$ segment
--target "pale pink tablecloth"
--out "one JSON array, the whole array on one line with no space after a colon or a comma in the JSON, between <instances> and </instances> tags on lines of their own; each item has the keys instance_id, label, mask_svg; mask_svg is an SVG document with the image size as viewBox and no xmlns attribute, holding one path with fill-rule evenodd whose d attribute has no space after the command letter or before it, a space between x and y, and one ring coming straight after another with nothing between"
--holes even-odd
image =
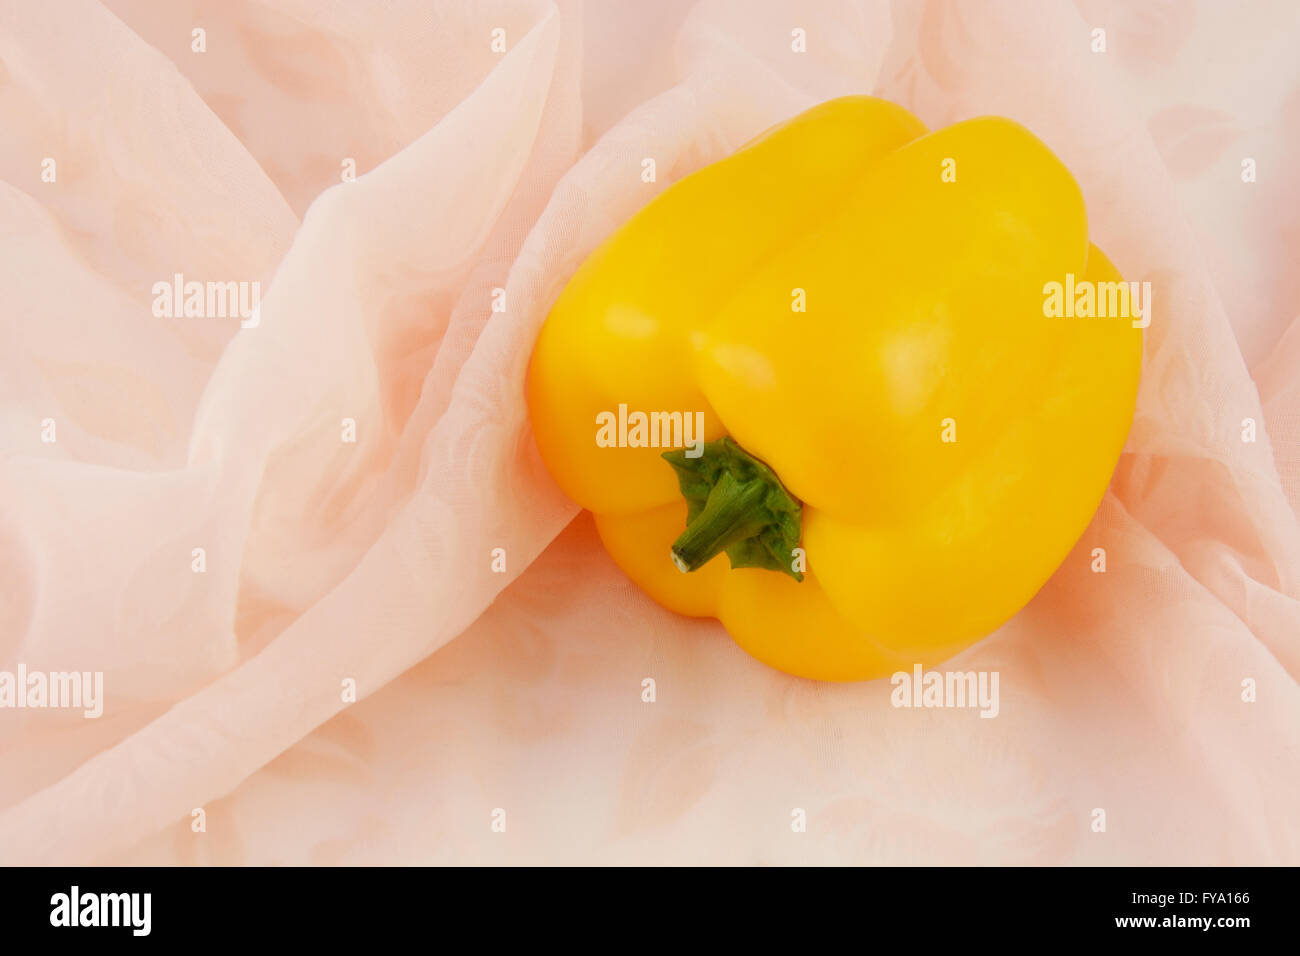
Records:
<instances>
[{"instance_id":1,"label":"pale pink tablecloth","mask_svg":"<svg viewBox=\"0 0 1300 956\"><path fill-rule=\"evenodd\" d=\"M453 862L1300 863L1300 270L1300 67L1295 2L656 2L342 3L238 0L0 0L0 669L103 671L105 713L0 710L0 862L297 863ZM1004 113L1032 128L1068 163L1085 190L1093 235L1129 278L1152 281L1157 297L1136 421L1109 494L1077 549L1026 611L950 666L1000 672L1000 715L891 708L888 682L830 686L789 678L747 658L715 623L676 618L645 599L601 551L590 522L551 484L532 445L521 388L532 339L564 280L602 238L669 183L813 102L868 91L903 103L934 128L977 113ZM153 316L151 286L174 276L262 283L261 323ZM642 182L642 158L656 158L658 181ZM1108 551L1107 573L1092 573L1094 547ZM507 573L492 572L492 549L505 548Z\"/></svg>"}]
</instances>

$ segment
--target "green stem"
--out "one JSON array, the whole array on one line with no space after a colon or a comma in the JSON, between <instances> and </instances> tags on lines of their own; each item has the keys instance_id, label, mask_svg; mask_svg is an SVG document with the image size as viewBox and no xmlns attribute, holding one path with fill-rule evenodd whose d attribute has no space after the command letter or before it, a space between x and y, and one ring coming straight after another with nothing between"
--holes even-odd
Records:
<instances>
[{"instance_id":1,"label":"green stem","mask_svg":"<svg viewBox=\"0 0 1300 956\"><path fill-rule=\"evenodd\" d=\"M733 544L757 534L770 522L764 503L767 490L762 482L740 482L727 473L723 473L709 494L705 506L672 545L673 563L683 572L694 571Z\"/></svg>"},{"instance_id":2,"label":"green stem","mask_svg":"<svg viewBox=\"0 0 1300 956\"><path fill-rule=\"evenodd\" d=\"M756 567L780 571L802 581L802 572L794 570L793 550L798 546L801 528L801 503L782 486L773 470L726 437L699 447L692 458L683 449L662 455L677 472L680 489L688 504L687 527L672 546L672 563L684 573L696 570L725 550L732 568Z\"/></svg>"}]
</instances>

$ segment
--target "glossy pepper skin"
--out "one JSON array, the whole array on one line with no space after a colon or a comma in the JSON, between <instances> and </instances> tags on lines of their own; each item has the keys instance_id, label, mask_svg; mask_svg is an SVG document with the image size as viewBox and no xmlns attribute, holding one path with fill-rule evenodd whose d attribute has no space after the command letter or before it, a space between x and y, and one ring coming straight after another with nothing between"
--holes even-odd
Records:
<instances>
[{"instance_id":1,"label":"glossy pepper skin","mask_svg":"<svg viewBox=\"0 0 1300 956\"><path fill-rule=\"evenodd\" d=\"M997 628L1033 598L1083 533L1104 493L1132 421L1142 356L1142 331L1126 318L1045 317L1045 283L1065 280L1122 281L1110 261L1089 240L1081 191L1063 164L1028 131L1008 120L981 117L930 133L907 111L879 99L851 97L827 102L769 131L730 157L679 181L639 212L590 256L567 285L542 328L529 369L528 399L538 447L554 478L575 501L594 512L600 536L616 563L656 601L685 615L717 617L747 653L787 673L823 680L865 680L938 663ZM780 518L795 531L807 565L801 581L787 568L737 567L721 552L687 574L680 569L691 476L664 458L664 447L601 447L596 441L598 416L622 406L641 411L703 412L710 455L676 464L696 469L732 448L770 470L798 509ZM696 529L702 498L690 508ZM807 311L793 311L801 289Z\"/></svg>"}]
</instances>

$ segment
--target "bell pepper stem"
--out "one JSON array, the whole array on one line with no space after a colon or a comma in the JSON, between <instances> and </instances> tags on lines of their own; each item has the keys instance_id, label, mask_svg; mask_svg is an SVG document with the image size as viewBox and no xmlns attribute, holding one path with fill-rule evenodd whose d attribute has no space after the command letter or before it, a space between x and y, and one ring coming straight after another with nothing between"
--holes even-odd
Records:
<instances>
[{"instance_id":1,"label":"bell pepper stem","mask_svg":"<svg viewBox=\"0 0 1300 956\"><path fill-rule=\"evenodd\" d=\"M730 473L723 473L710 492L705 506L673 544L671 551L673 563L683 572L694 571L736 542L753 536L769 523L765 503L767 489L761 480L738 481Z\"/></svg>"},{"instance_id":2,"label":"bell pepper stem","mask_svg":"<svg viewBox=\"0 0 1300 956\"><path fill-rule=\"evenodd\" d=\"M689 456L684 449L663 454L677 474L680 489L687 503L687 527L671 547L671 559L681 572L695 571L725 550L732 568L760 568L779 571L802 581L802 564L793 558L801 533L801 502L786 490L771 468L726 437L705 444Z\"/></svg>"}]
</instances>

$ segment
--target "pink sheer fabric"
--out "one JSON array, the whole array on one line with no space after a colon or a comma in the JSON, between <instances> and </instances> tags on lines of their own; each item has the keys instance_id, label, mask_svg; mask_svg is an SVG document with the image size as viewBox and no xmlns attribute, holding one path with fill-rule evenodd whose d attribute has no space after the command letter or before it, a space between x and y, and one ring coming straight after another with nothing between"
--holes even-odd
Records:
<instances>
[{"instance_id":1,"label":"pink sheer fabric","mask_svg":"<svg viewBox=\"0 0 1300 956\"><path fill-rule=\"evenodd\" d=\"M1295 156L1300 154L1300 25L1293 2L849 2L389 3L0 0L0 670L102 671L103 711L0 709L0 863L1300 863L1300 330ZM1028 609L948 666L1000 672L1000 714L891 708L888 682L823 686L770 671L739 652L716 623L678 618L645 599L601 551L590 521L552 485L532 445L522 387L532 341L560 287L599 241L673 180L728 153L762 129L830 96L868 92L898 101L935 128L983 112L1011 116L1037 132L1071 167L1085 191L1093 236L1128 278L1151 281L1156 295L1137 416L1110 492L1077 548ZM261 306L249 319L157 315L156 282L260 282ZM657 182L641 180L644 157L656 159Z\"/></svg>"}]
</instances>

